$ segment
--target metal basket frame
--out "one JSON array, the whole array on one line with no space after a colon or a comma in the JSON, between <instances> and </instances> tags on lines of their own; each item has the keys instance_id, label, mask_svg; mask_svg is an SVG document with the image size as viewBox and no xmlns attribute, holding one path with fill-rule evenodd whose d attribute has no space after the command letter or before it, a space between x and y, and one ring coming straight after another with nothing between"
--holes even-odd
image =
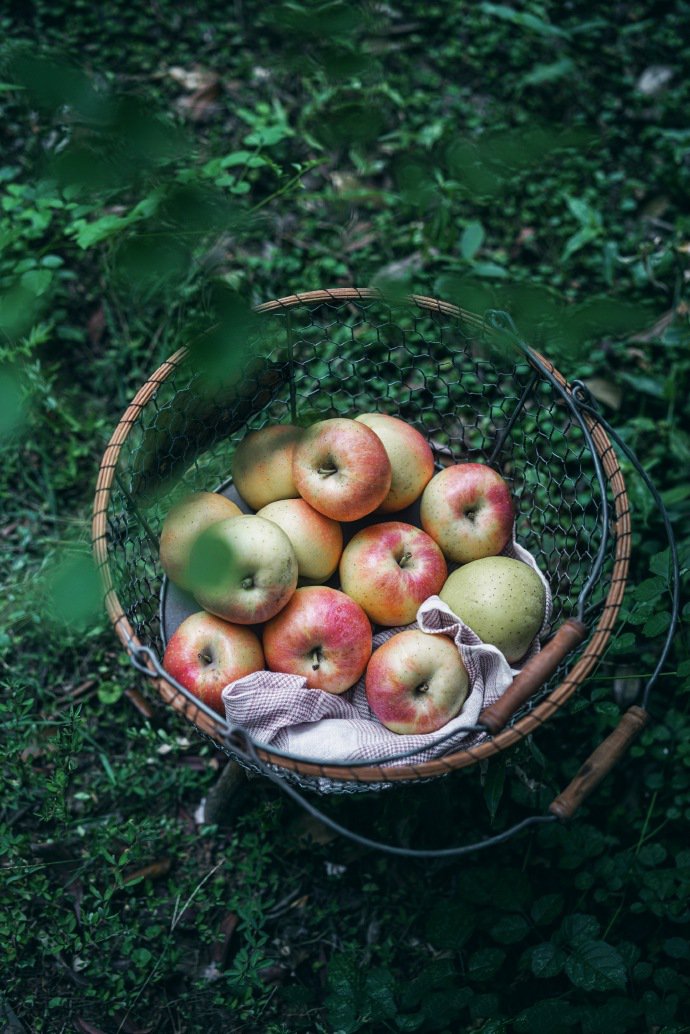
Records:
<instances>
[{"instance_id":1,"label":"metal basket frame","mask_svg":"<svg viewBox=\"0 0 690 1034\"><path fill-rule=\"evenodd\" d=\"M430 761L401 765L362 763L328 763L286 755L267 746L254 744L248 761L271 767L275 773L292 777L302 785L345 784L354 782L368 786L432 779L497 755L536 731L558 711L585 680L603 654L616 623L626 584L631 548L630 510L624 480L616 453L600 417L590 406L578 385L571 386L549 360L520 341L509 321L496 312L481 318L454 305L430 297L412 296L410 302L422 311L460 321L478 333L489 328L508 338L534 371L534 378L547 380L581 430L590 448L601 495L602 535L599 552L578 602L578 617L581 621L588 597L600 574L609 535L616 541L608 590L596 623L574 663L552 690L535 704L511 720L510 725L482 743ZM109 552L112 545L107 522L121 451L142 413L165 383L188 359L188 349L181 348L158 368L136 394L116 428L103 455L95 493L92 532L94 552L105 591L105 606L119 639L137 665L154 678L162 700L177 710L224 749L241 753L241 737L229 742L226 724L163 671L154 651L139 638L121 603L111 567ZM374 289L341 288L287 296L256 307L259 314L290 313L295 307L325 304L340 306L381 298ZM511 432L509 421L504 434Z\"/></svg>"}]
</instances>

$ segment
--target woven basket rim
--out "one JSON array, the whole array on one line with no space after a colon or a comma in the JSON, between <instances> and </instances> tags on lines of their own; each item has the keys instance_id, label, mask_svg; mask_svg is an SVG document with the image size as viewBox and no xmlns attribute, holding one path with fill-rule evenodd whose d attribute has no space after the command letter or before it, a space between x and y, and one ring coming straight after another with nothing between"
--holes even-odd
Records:
<instances>
[{"instance_id":1,"label":"woven basket rim","mask_svg":"<svg viewBox=\"0 0 690 1034\"><path fill-rule=\"evenodd\" d=\"M616 453L604 429L594 417L585 412L584 418L612 493L614 513L615 551L609 590L598 621L577 661L560 684L531 710L501 732L473 747L464 748L439 758L414 764L381 764L352 768L337 763L305 762L273 754L270 749L257 749L258 758L265 763L303 776L364 783L415 781L437 777L486 759L507 749L537 730L561 708L583 682L604 652L618 616L626 585L631 552L631 530L629 502L623 476ZM143 645L126 617L114 586L108 553L107 512L120 451L141 412L158 389L187 357L188 349L183 346L160 365L136 393L113 432L101 460L93 503L92 546L103 589L106 611L117 635L126 651L131 654ZM270 313L308 304L368 300L385 300L378 289L349 287L317 290L273 299L255 307L256 313ZM213 720L162 678L154 679L161 698L222 747L222 736ZM456 305L433 297L413 294L406 299L420 308L462 320L478 328L487 326L482 318ZM526 345L526 355L544 367L567 394L573 394L568 382L545 356Z\"/></svg>"}]
</instances>

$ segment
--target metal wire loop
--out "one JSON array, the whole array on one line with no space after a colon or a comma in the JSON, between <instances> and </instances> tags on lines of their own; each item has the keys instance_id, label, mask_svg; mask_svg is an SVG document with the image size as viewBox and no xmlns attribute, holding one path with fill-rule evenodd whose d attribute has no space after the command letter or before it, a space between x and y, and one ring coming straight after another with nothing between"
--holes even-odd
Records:
<instances>
[{"instance_id":1,"label":"metal wire loop","mask_svg":"<svg viewBox=\"0 0 690 1034\"><path fill-rule=\"evenodd\" d=\"M414 296L408 306L392 305L371 289L338 288L280 298L259 306L262 348L251 348L252 360L231 389L211 399L199 386L198 375L186 349L179 350L143 383L115 430L103 458L94 501L93 543L111 620L137 671L158 681L159 696L218 745L246 760L293 796L293 784L319 792L366 791L438 777L498 754L539 730L582 685L602 655L615 627L627 578L631 541L628 499L619 462L602 421L577 382L571 387L550 362L522 341L509 314L494 308L480 317L437 299ZM531 551L551 583L555 603L554 628L569 617L586 615L590 636L525 703L500 735L427 761L404 765L357 761L350 764L293 756L257 743L179 685L162 669L161 578L157 541L165 512L186 491L214 491L226 481L234 448L248 432L269 423L308 422L337 414L387 412L412 424L454 461L489 462L511 483L517 507L517 539ZM498 332L505 336L507 348L491 349ZM549 818L537 815L517 828ZM503 835L481 843L487 846L507 837Z\"/></svg>"}]
</instances>

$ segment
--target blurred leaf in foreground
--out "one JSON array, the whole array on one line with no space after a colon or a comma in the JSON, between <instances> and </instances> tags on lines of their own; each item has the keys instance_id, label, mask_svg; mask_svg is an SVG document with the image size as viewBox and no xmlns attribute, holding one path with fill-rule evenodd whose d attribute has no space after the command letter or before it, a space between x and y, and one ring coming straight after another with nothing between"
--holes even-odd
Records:
<instances>
[{"instance_id":1,"label":"blurred leaf in foreground","mask_svg":"<svg viewBox=\"0 0 690 1034\"><path fill-rule=\"evenodd\" d=\"M49 567L46 576L43 609L45 618L54 623L76 630L84 630L102 610L102 590L98 574L91 556L84 548L75 551L65 552Z\"/></svg>"}]
</instances>

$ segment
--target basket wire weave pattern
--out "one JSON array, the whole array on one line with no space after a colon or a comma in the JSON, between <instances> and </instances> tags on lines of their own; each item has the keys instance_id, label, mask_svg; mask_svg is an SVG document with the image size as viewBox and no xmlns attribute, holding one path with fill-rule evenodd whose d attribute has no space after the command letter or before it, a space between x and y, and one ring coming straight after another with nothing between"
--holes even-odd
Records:
<instances>
[{"instance_id":1,"label":"basket wire weave pattern","mask_svg":"<svg viewBox=\"0 0 690 1034\"><path fill-rule=\"evenodd\" d=\"M185 492L217 489L228 477L233 449L247 432L269 423L308 423L328 417L377 410L401 417L423 432L442 458L489 463L509 481L516 505L516 539L533 554L550 583L554 599L553 628L572 615L584 619L590 633L585 643L514 716L507 729L477 745L422 764L353 766L292 758L258 747L257 756L279 774L315 790L327 780L337 789L373 789L384 784L433 778L477 762L511 746L546 722L575 692L600 659L616 622L627 578L631 536L628 500L617 456L603 428L591 414L579 415L569 385L548 360L527 348L496 346L496 336L485 320L436 299L414 296L407 305L391 306L374 291L346 288L292 296L260 305L260 360L253 351L233 389L214 396L202 391L187 349L178 350L140 389L120 421L103 456L94 499L93 541L108 613L121 642L131 654L143 645L161 656L163 643L159 606L162 578L157 549L162 521L171 505ZM220 727L164 678L156 679L159 696L222 746Z\"/></svg>"}]
</instances>

